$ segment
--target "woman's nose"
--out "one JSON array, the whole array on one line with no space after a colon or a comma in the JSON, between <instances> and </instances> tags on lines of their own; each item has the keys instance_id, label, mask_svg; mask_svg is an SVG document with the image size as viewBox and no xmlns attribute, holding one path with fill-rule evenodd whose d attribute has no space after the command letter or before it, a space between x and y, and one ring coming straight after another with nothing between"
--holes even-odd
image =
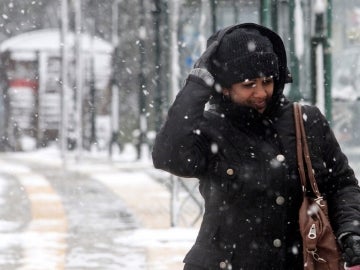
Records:
<instances>
[{"instance_id":1,"label":"woman's nose","mask_svg":"<svg viewBox=\"0 0 360 270\"><path fill-rule=\"evenodd\" d=\"M254 91L253 93L254 97L260 97L258 98L265 97L266 97L266 91L265 86L261 83L263 82L257 82L253 90Z\"/></svg>"}]
</instances>

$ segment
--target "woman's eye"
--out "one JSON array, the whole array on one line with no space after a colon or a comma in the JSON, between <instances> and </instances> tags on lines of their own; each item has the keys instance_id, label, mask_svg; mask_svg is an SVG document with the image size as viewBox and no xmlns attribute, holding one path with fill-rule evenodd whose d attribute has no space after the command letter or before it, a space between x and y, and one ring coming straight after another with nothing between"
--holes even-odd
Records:
<instances>
[{"instance_id":1,"label":"woman's eye","mask_svg":"<svg viewBox=\"0 0 360 270\"><path fill-rule=\"evenodd\" d=\"M263 81L264 84L268 84L273 82L273 79L271 78L265 78Z\"/></svg>"},{"instance_id":2,"label":"woman's eye","mask_svg":"<svg viewBox=\"0 0 360 270\"><path fill-rule=\"evenodd\" d=\"M247 83L243 85L245 88L252 88L256 87L256 83Z\"/></svg>"}]
</instances>

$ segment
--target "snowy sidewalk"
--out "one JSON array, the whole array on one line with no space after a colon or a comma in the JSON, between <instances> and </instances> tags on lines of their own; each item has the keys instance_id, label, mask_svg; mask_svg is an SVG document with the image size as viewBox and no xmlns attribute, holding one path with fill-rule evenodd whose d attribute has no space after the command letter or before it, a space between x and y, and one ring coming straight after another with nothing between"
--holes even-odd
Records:
<instances>
[{"instance_id":1,"label":"snowy sidewalk","mask_svg":"<svg viewBox=\"0 0 360 270\"><path fill-rule=\"evenodd\" d=\"M159 173L152 166L151 161L133 162L119 159L111 161L105 156L95 155L84 157L78 162L69 160L66 164L66 170L77 172L86 175L90 178L100 182L106 186L118 196L127 206L138 222L139 228L120 238L114 240L115 243L143 249L146 256L146 265L136 268L131 268L134 270L179 270L183 269L182 259L193 243L197 234L198 226L187 228L182 227L172 228L170 225L170 193L166 186L153 179L150 175L156 175ZM57 153L47 152L45 151L41 153L37 152L33 153L20 153L21 158L33 162L40 162L44 165L49 164L49 166L61 166L61 161Z\"/></svg>"},{"instance_id":2,"label":"snowy sidewalk","mask_svg":"<svg viewBox=\"0 0 360 270\"><path fill-rule=\"evenodd\" d=\"M94 166L90 163L85 162L83 165L77 165L75 169L80 172L89 174L94 179L106 185L109 189L114 191L126 204L138 220L141 228L137 230L126 239L118 239L119 242L139 247L146 248L147 264L146 269L151 270L181 270L183 266L182 260L186 253L194 242L198 229L197 227L191 228L171 228L170 223L170 194L166 187L153 179L145 172L152 169L150 164L142 163L118 163L106 164Z\"/></svg>"}]
</instances>

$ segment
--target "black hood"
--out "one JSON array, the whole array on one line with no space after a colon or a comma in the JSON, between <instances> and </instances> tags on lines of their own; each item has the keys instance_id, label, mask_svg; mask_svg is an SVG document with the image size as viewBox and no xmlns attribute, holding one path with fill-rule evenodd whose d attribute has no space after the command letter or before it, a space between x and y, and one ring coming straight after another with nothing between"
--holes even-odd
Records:
<instances>
[{"instance_id":1,"label":"black hood","mask_svg":"<svg viewBox=\"0 0 360 270\"><path fill-rule=\"evenodd\" d=\"M287 59L285 47L283 42L281 38L278 34L271 30L263 26L253 23L244 23L231 26L220 30L214 34L208 39L207 43L207 47L215 41L219 41L219 46L221 46L221 41L223 37L234 30L239 28L248 29L254 29L258 31L262 35L268 38L272 44L273 50L277 57L278 62L278 66L279 72L277 77L275 78L274 91L271 101L263 115L271 114L284 100L283 92L285 84L293 81L292 80L291 75L287 67ZM223 97L216 97L211 101L220 105L226 106L229 111L229 102L223 102ZM212 72L212 68L213 67L209 66L210 72ZM215 80L217 80L216 75L215 76ZM235 105L230 107L236 107ZM230 109L234 110L235 108Z\"/></svg>"}]
</instances>

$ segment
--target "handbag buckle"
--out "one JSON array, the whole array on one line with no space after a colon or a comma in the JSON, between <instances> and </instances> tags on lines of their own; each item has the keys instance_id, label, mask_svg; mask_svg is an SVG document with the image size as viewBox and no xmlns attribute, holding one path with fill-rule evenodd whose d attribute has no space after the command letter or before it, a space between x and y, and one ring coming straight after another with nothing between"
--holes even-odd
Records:
<instances>
[{"instance_id":1,"label":"handbag buckle","mask_svg":"<svg viewBox=\"0 0 360 270\"><path fill-rule=\"evenodd\" d=\"M314 199L314 200L320 207L324 207L325 205L323 202L324 200L322 196L320 196Z\"/></svg>"},{"instance_id":2,"label":"handbag buckle","mask_svg":"<svg viewBox=\"0 0 360 270\"><path fill-rule=\"evenodd\" d=\"M309 239L315 239L317 235L316 234L316 228L315 224L312 224L309 231L308 236Z\"/></svg>"},{"instance_id":3,"label":"handbag buckle","mask_svg":"<svg viewBox=\"0 0 360 270\"><path fill-rule=\"evenodd\" d=\"M313 259L320 263L326 263L327 261L325 259L321 258L317 252L317 251L316 247L314 250L311 250L307 249L307 252L313 256L311 257L315 258Z\"/></svg>"}]
</instances>

